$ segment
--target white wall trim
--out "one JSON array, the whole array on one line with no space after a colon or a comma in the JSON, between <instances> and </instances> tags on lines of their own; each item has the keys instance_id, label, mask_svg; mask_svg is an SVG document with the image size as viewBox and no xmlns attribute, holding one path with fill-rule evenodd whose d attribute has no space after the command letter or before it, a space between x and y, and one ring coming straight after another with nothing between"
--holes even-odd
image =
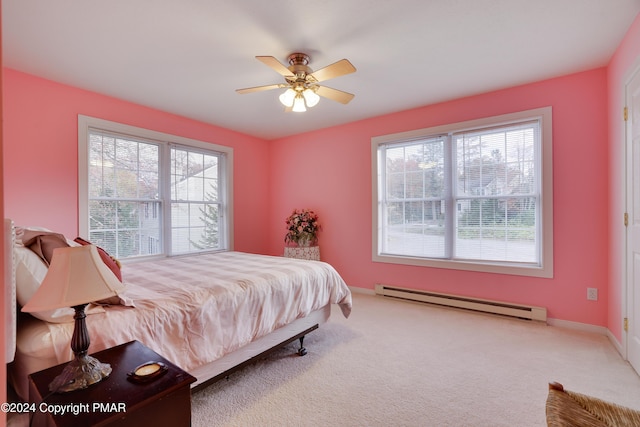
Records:
<instances>
[{"instance_id":1,"label":"white wall trim","mask_svg":"<svg viewBox=\"0 0 640 427\"><path fill-rule=\"evenodd\" d=\"M348 286L352 293L357 293L369 295L374 296L376 296L376 294L374 290L372 289L367 289L365 288Z\"/></svg>"},{"instance_id":2,"label":"white wall trim","mask_svg":"<svg viewBox=\"0 0 640 427\"><path fill-rule=\"evenodd\" d=\"M629 244L627 235L628 231L627 227L621 224L618 226L621 249L621 260L618 260L622 269L620 289L620 308L621 318L617 321L622 323L624 319L629 317L631 300L629 297L632 291L632 287L630 274L629 270L633 267L629 259ZM622 155L622 159L617 159L621 162L620 169L623 173L621 182L624 193L623 204L622 208L624 213L629 213L630 218L633 214L632 193L631 195L633 176L631 142L629 138L629 128L631 121L620 121L623 127L622 134L622 141L623 146ZM636 74L640 72L640 55L635 58L634 62L625 72L622 80L621 97L622 104L618 111L622 111L627 107L628 95L628 87ZM628 337L628 332L621 328L621 334L620 353L626 361L628 359L629 344Z\"/></svg>"},{"instance_id":3,"label":"white wall trim","mask_svg":"<svg viewBox=\"0 0 640 427\"><path fill-rule=\"evenodd\" d=\"M548 318L546 323L550 326L558 327L597 334L602 335L608 335L609 331L606 327L587 324L583 323L552 318Z\"/></svg>"},{"instance_id":4,"label":"white wall trim","mask_svg":"<svg viewBox=\"0 0 640 427\"><path fill-rule=\"evenodd\" d=\"M539 108L426 128L385 135L373 136L371 140L372 238L372 261L376 262L492 273L548 278L553 278L554 273L553 262L553 149L552 106ZM378 169L380 162L379 148L384 144L396 141L407 141L421 137L429 137L472 129L478 129L509 124L532 119L541 119L541 146L538 154L541 167L540 173L541 199L540 219L542 226L539 237L540 253L539 264L498 262L492 262L477 260L470 261L451 258L433 258L381 253L381 229L380 220L381 214L379 188L380 175Z\"/></svg>"},{"instance_id":5,"label":"white wall trim","mask_svg":"<svg viewBox=\"0 0 640 427\"><path fill-rule=\"evenodd\" d=\"M128 136L149 139L165 147L171 144L176 144L206 150L212 150L222 153L226 158L223 171L226 177L225 181L224 196L226 200L226 209L223 214L227 217L226 241L227 240L226 250L234 250L234 192L233 188L234 166L234 148L206 141L198 140L158 131L84 115L78 113L78 229L79 235L87 237L89 233L88 196L88 182L86 178L88 174L88 140L91 128ZM165 226L163 240L170 245L171 232ZM168 247L165 247L164 255L168 254ZM170 209L169 204L165 203L165 209Z\"/></svg>"},{"instance_id":6,"label":"white wall trim","mask_svg":"<svg viewBox=\"0 0 640 427\"><path fill-rule=\"evenodd\" d=\"M621 356L623 360L628 360L626 355L625 348L617 339L613 333L608 329L606 331L606 335L609 339L609 340Z\"/></svg>"},{"instance_id":7,"label":"white wall trim","mask_svg":"<svg viewBox=\"0 0 640 427\"><path fill-rule=\"evenodd\" d=\"M606 336L619 354L623 360L627 360L623 351L623 347L610 330L603 326L592 325L583 323L552 318L547 318L547 325L549 326L563 328ZM369 289L358 287L348 286L352 293L362 294L366 295L375 296L377 295L373 289Z\"/></svg>"},{"instance_id":8,"label":"white wall trim","mask_svg":"<svg viewBox=\"0 0 640 427\"><path fill-rule=\"evenodd\" d=\"M623 360L627 360L623 345L618 341L613 333L606 327L587 324L576 322L550 318L547 321L548 325L558 327L590 333L593 333L606 336L619 354Z\"/></svg>"}]
</instances>

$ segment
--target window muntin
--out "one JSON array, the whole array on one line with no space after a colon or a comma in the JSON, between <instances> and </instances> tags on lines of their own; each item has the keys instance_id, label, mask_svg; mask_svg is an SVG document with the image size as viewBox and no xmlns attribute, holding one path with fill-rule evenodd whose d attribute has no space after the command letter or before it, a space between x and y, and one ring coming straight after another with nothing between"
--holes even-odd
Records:
<instances>
[{"instance_id":1,"label":"window muntin","mask_svg":"<svg viewBox=\"0 0 640 427\"><path fill-rule=\"evenodd\" d=\"M457 209L455 227L455 258L463 259L540 265L540 237L536 231L539 220L540 189L539 182L539 152L541 145L539 120L530 121L472 132L465 132L452 135L452 143L456 154L455 173L456 180L454 202Z\"/></svg>"},{"instance_id":2,"label":"window muntin","mask_svg":"<svg viewBox=\"0 0 640 427\"><path fill-rule=\"evenodd\" d=\"M384 222L381 252L390 254L434 258L444 258L447 251L445 245L445 210L446 198L449 192L449 187L445 174L445 138L437 136L394 144L385 145L380 148L385 170L384 178L385 194L381 202L382 218Z\"/></svg>"},{"instance_id":3,"label":"window muntin","mask_svg":"<svg viewBox=\"0 0 640 427\"><path fill-rule=\"evenodd\" d=\"M552 211L551 107L509 115L372 138L374 211L373 261L547 277L552 277Z\"/></svg>"},{"instance_id":4,"label":"window muntin","mask_svg":"<svg viewBox=\"0 0 640 427\"><path fill-rule=\"evenodd\" d=\"M159 174L160 154L160 147L158 143L140 141L135 139L91 129L89 135L88 149L89 153L88 184L89 240L120 258L144 255L156 255L162 252L161 231L161 217L148 215L150 204L157 212L161 207Z\"/></svg>"},{"instance_id":5,"label":"window muntin","mask_svg":"<svg viewBox=\"0 0 640 427\"><path fill-rule=\"evenodd\" d=\"M221 179L220 174L222 170L219 156L204 152L194 151L184 147L172 147L171 152L171 211L172 253L186 253L209 249L219 250L224 240L222 218L222 202L220 196L219 186Z\"/></svg>"},{"instance_id":6,"label":"window muntin","mask_svg":"<svg viewBox=\"0 0 640 427\"><path fill-rule=\"evenodd\" d=\"M79 194L80 232L118 258L181 254L213 250L232 250L231 202L232 170L232 149L226 147L83 116L79 116Z\"/></svg>"}]
</instances>

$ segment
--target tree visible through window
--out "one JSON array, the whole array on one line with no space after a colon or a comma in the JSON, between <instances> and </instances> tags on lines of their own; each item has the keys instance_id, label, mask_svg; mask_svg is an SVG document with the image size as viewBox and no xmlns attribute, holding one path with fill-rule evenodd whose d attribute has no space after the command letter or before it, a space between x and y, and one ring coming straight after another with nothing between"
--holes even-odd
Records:
<instances>
[{"instance_id":1,"label":"tree visible through window","mask_svg":"<svg viewBox=\"0 0 640 427\"><path fill-rule=\"evenodd\" d=\"M157 213L161 204L159 185L160 148L158 144L138 141L93 130L89 136L89 177L88 181L89 201L89 240L102 247L110 253L122 258L140 255L151 255L159 253L161 249L161 217L157 215L148 215L149 207Z\"/></svg>"},{"instance_id":2,"label":"tree visible through window","mask_svg":"<svg viewBox=\"0 0 640 427\"><path fill-rule=\"evenodd\" d=\"M535 227L539 221L540 185L540 169L536 161L540 145L540 126L538 120L478 131L454 134L452 143L456 149L454 202L458 208L455 219L455 257L463 259L528 263L539 264L538 235Z\"/></svg>"},{"instance_id":3,"label":"tree visible through window","mask_svg":"<svg viewBox=\"0 0 640 427\"><path fill-rule=\"evenodd\" d=\"M218 195L219 175L219 169L218 156L177 147L171 149L171 191L172 237L174 253L183 253L206 249L219 249L220 237L220 217L219 213L220 203Z\"/></svg>"},{"instance_id":4,"label":"tree visible through window","mask_svg":"<svg viewBox=\"0 0 640 427\"><path fill-rule=\"evenodd\" d=\"M502 117L480 123L466 123L372 139L377 177L373 193L378 202L374 215L378 226L374 238L374 260L418 264L423 260L436 261L430 265L469 269L480 264L542 270L544 261L549 259L551 233L543 227L551 228L550 209L543 210L543 205L552 203L548 193L553 189L549 184L551 169L543 167L543 152L550 162L550 131L546 146L543 140L543 116L521 114L501 124ZM545 126L550 126L550 112ZM441 260L449 264L437 264Z\"/></svg>"},{"instance_id":5,"label":"tree visible through window","mask_svg":"<svg viewBox=\"0 0 640 427\"><path fill-rule=\"evenodd\" d=\"M231 177L227 165L232 151L223 147L81 116L79 122L79 164L81 176L87 174L86 185L80 180L80 227L92 242L119 258L165 254L169 255L211 250L230 250L230 228L226 213L231 208L227 202ZM178 140L181 144L159 140L158 137ZM220 151L207 148L216 146Z\"/></svg>"}]
</instances>

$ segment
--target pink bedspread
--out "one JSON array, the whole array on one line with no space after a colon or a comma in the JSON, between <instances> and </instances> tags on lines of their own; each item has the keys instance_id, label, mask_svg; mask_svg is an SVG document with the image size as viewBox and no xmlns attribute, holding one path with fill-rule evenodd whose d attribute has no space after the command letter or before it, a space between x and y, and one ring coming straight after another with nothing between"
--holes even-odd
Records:
<instances>
[{"instance_id":1,"label":"pink bedspread","mask_svg":"<svg viewBox=\"0 0 640 427\"><path fill-rule=\"evenodd\" d=\"M340 275L328 263L235 252L223 252L130 263L123 265L123 280L127 287L122 297L135 303L135 308L119 306L108 307L106 313L92 314L86 318L91 340L90 353L135 339L140 341L186 370L211 362L272 331L330 303L339 304L345 317L349 316L351 309L351 293ZM68 346L73 324L48 324L56 345L56 355L60 363L72 359Z\"/></svg>"}]
</instances>

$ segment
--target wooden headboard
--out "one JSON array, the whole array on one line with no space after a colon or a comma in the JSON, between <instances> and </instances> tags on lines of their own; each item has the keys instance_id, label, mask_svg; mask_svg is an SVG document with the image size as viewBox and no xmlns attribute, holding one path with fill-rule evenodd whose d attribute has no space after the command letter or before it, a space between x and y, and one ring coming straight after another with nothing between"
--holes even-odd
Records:
<instances>
[{"instance_id":1,"label":"wooden headboard","mask_svg":"<svg viewBox=\"0 0 640 427\"><path fill-rule=\"evenodd\" d=\"M7 363L12 362L15 356L16 346L17 313L16 300L16 272L14 258L15 230L12 219L4 219L4 254L5 258L4 269L5 295L5 308L4 312L5 318L5 358Z\"/></svg>"}]
</instances>

